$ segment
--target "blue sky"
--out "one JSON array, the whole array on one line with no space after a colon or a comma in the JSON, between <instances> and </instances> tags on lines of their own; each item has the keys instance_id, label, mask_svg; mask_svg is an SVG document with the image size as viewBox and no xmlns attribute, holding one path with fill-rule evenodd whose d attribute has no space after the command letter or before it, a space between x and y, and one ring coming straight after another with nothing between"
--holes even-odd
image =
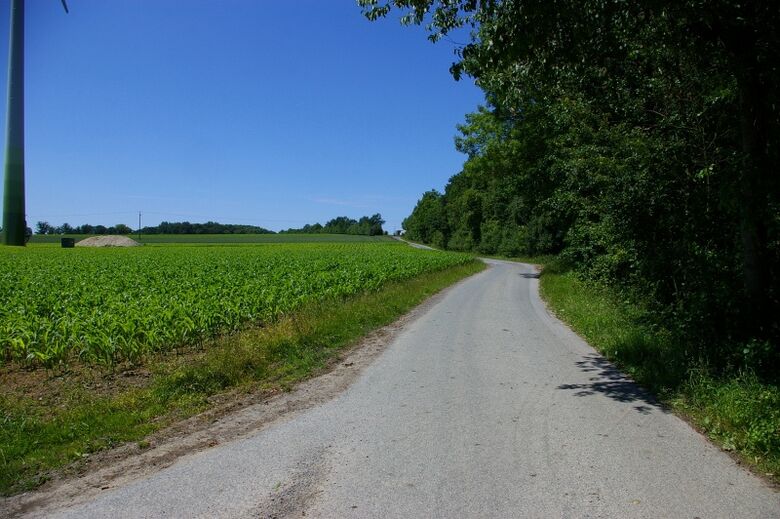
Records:
<instances>
[{"instance_id":1,"label":"blue sky","mask_svg":"<svg viewBox=\"0 0 780 519\"><path fill-rule=\"evenodd\" d=\"M454 46L451 42L429 43L422 28L399 26L397 12L380 22L367 22L352 0L69 0L70 14L65 15L58 0L27 1L26 46L26 168L28 224L44 219L52 223L137 224L137 211L143 212L143 225L180 220L254 224L276 230L345 215L352 217L381 212L390 231L398 228L424 190L443 187L448 178L460 170L465 157L454 150L455 126L484 99L470 80L455 82L449 74ZM5 96L9 1L4 0L0 9L0 45L3 124L0 137L5 140Z\"/></svg>"}]
</instances>

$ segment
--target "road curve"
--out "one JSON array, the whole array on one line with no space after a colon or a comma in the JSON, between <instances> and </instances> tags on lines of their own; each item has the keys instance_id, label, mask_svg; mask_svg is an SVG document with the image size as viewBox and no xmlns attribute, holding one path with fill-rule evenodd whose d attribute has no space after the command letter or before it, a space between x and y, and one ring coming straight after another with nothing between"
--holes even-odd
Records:
<instances>
[{"instance_id":1,"label":"road curve","mask_svg":"<svg viewBox=\"0 0 780 519\"><path fill-rule=\"evenodd\" d=\"M396 240L406 244L412 247L413 248L424 250L437 250L432 247L422 244L408 241L400 237L393 236L395 237L392 237Z\"/></svg>"},{"instance_id":2,"label":"road curve","mask_svg":"<svg viewBox=\"0 0 780 519\"><path fill-rule=\"evenodd\" d=\"M780 499L777 493L731 460L682 421L666 411L548 313L538 297L538 281L529 265L488 260L491 268L453 287L440 301L407 327L353 385L335 399L279 422L250 437L194 454L147 478L106 492L95 500L67 510L37 512L48 517L314 517L331 518L370 517L701 517L780 517Z\"/></svg>"}]
</instances>

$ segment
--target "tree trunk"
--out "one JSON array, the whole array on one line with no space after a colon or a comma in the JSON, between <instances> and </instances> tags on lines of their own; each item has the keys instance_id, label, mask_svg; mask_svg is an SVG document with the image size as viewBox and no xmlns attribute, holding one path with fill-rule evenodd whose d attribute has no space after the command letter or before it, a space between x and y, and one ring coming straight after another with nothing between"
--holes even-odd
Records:
<instances>
[{"instance_id":1,"label":"tree trunk","mask_svg":"<svg viewBox=\"0 0 780 519\"><path fill-rule=\"evenodd\" d=\"M741 110L741 125L742 147L745 157L739 188L741 242L743 250L743 271L744 285L749 306L749 313L758 332L762 335L770 325L771 313L769 295L770 277L768 256L767 219L769 177L772 175L772 166L769 162L767 153L768 139L768 111L762 106L766 97L766 87L754 64L744 63L738 79Z\"/></svg>"}]
</instances>

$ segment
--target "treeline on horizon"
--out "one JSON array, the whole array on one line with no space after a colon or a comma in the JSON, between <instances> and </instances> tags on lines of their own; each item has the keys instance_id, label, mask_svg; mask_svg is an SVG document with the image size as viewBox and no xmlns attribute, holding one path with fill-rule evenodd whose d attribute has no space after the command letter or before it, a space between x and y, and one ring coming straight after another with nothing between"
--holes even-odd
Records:
<instances>
[{"instance_id":1,"label":"treeline on horizon","mask_svg":"<svg viewBox=\"0 0 780 519\"><path fill-rule=\"evenodd\" d=\"M211 221L204 223L191 223L187 221L181 222L169 222L163 221L157 226L144 227L140 230L142 234L273 234L275 232L258 226L239 224L222 224Z\"/></svg>"},{"instance_id":2,"label":"treeline on horizon","mask_svg":"<svg viewBox=\"0 0 780 519\"><path fill-rule=\"evenodd\" d=\"M512 256L552 254L575 270L581 278L612 287L625 298L649 310L650 326L668 331L691 363L722 373L748 369L777 381L780 337L780 174L780 95L780 10L773 2L572 0L546 3L509 0L498 2L392 0L388 6L361 0L369 19L384 17L393 6L404 9L407 22L421 23L432 13L431 39L436 40L464 21L476 23L475 33L450 71L457 77L471 75L488 99L460 125L455 147L468 156L462 170L451 178L442 192L427 191L403 224L408 238L446 249Z\"/></svg>"},{"instance_id":3,"label":"treeline on horizon","mask_svg":"<svg viewBox=\"0 0 780 519\"><path fill-rule=\"evenodd\" d=\"M222 224L210 221L205 223L175 222L163 222L156 226L148 226L141 228L141 234L273 234L273 231L257 226L237 224ZM118 224L114 226L109 226L85 224L75 227L65 223L60 226L53 226L46 222L36 222L36 234L49 234L53 235L68 234L123 235L137 234L137 231L124 224Z\"/></svg>"},{"instance_id":4,"label":"treeline on horizon","mask_svg":"<svg viewBox=\"0 0 780 519\"><path fill-rule=\"evenodd\" d=\"M74 227L68 223L64 223L59 226L52 225L45 221L40 221L36 223L35 234L42 235L80 234L110 234L123 235L130 234L134 232L130 227L125 224L117 224L113 226L95 225L86 224Z\"/></svg>"},{"instance_id":5,"label":"treeline on horizon","mask_svg":"<svg viewBox=\"0 0 780 519\"><path fill-rule=\"evenodd\" d=\"M280 233L333 234L344 234L372 236L386 234L382 227L385 222L379 213L369 216L364 216L357 220L344 216L337 217L327 222L324 226L318 223L306 225L299 229L291 229L280 231ZM275 232L258 226L235 224L222 224L211 221L205 223L175 222L162 221L159 225L142 227L141 234L275 234ZM44 235L58 235L69 234L122 235L137 234L139 230L134 230L125 224L118 224L113 226L95 225L87 224L75 226L65 223L59 226L54 226L44 221L38 221L36 225L35 234Z\"/></svg>"},{"instance_id":6,"label":"treeline on horizon","mask_svg":"<svg viewBox=\"0 0 780 519\"><path fill-rule=\"evenodd\" d=\"M301 228L291 228L286 230L280 231L280 234L345 234L375 236L385 234L382 226L385 222L379 213L369 216L364 216L357 220L344 216L337 217L326 222L324 226L318 223L305 225Z\"/></svg>"}]
</instances>

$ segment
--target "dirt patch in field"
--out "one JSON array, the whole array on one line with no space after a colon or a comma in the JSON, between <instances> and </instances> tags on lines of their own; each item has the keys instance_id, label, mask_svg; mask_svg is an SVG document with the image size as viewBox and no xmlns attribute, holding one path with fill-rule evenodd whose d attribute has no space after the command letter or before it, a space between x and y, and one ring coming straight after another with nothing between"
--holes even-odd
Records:
<instances>
[{"instance_id":1,"label":"dirt patch in field","mask_svg":"<svg viewBox=\"0 0 780 519\"><path fill-rule=\"evenodd\" d=\"M80 241L75 244L78 247L128 247L141 246L142 244L132 239L125 236L115 235L106 235L104 236L94 236Z\"/></svg>"},{"instance_id":2,"label":"dirt patch in field","mask_svg":"<svg viewBox=\"0 0 780 519\"><path fill-rule=\"evenodd\" d=\"M75 364L66 368L59 367L48 369L41 367L30 368L11 363L0 368L0 380L4 381L0 387L0 402L27 402L30 410L37 416L46 419L77 400L93 400L97 398L109 397L136 388L146 387L151 377L151 373L148 367L123 364L110 369L104 367Z\"/></svg>"},{"instance_id":3,"label":"dirt patch in field","mask_svg":"<svg viewBox=\"0 0 780 519\"><path fill-rule=\"evenodd\" d=\"M84 461L53 474L51 480L37 490L0 500L0 508L7 517L45 517L57 510L88 501L105 490L125 485L173 464L180 458L228 442L248 436L279 421L291 419L302 411L323 404L337 396L351 385L365 368L371 364L406 326L424 314L458 283L433 296L393 323L371 333L335 358L315 376L300 383L290 392L275 390L247 393L236 390L209 398L210 409L198 415L179 422L147 437L144 441L128 443L117 448L92 454Z\"/></svg>"}]
</instances>

